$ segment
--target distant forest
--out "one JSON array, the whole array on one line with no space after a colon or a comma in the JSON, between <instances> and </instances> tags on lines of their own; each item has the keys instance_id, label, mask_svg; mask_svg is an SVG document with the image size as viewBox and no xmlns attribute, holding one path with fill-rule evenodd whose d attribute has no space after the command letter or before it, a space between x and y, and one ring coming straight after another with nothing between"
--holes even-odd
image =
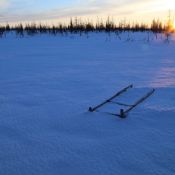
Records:
<instances>
[{"instance_id":1,"label":"distant forest","mask_svg":"<svg viewBox=\"0 0 175 175\"><path fill-rule=\"evenodd\" d=\"M152 20L151 26L143 23L127 23L124 21L117 24L112 20L111 20L109 16L105 22L101 21L99 23L99 21L94 24L93 22L85 22L80 19L76 18L70 20L69 24L64 24L60 23L57 25L48 25L32 23L28 24L22 24L22 23L12 26L8 24L4 25L0 25L0 37L4 37L7 33L12 31L16 33L16 35L20 36L29 35L42 34L46 33L54 35L61 33L74 33L101 32L123 32L127 31L136 32L140 32L149 31L157 33L168 32L173 32L173 28L172 21L169 19L166 24L161 24L163 23L159 20Z\"/></svg>"}]
</instances>

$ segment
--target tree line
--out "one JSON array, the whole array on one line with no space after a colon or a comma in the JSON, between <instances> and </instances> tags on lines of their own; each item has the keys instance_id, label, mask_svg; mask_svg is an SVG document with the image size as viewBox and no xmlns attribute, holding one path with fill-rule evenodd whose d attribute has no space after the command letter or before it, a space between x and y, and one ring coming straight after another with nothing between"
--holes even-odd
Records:
<instances>
[{"instance_id":1,"label":"tree line","mask_svg":"<svg viewBox=\"0 0 175 175\"><path fill-rule=\"evenodd\" d=\"M70 19L70 21L68 24L64 24L60 23L57 25L49 25L32 23L28 24L24 24L20 23L13 26L12 26L8 24L4 25L0 25L0 37L1 37L8 33L12 31L16 33L16 35L23 36L26 34L31 35L47 33L55 35L59 33L72 33L101 32L122 32L129 31L134 32L138 31L142 32L147 31L151 31L156 33L160 33L168 31L170 31L172 23L169 20L167 24L163 24L160 20L153 19L151 25L150 25L143 23L128 23L124 21L122 21L117 24L112 20L108 17L106 21L105 22L101 21L98 21L95 23L89 21L85 22L78 18Z\"/></svg>"}]
</instances>

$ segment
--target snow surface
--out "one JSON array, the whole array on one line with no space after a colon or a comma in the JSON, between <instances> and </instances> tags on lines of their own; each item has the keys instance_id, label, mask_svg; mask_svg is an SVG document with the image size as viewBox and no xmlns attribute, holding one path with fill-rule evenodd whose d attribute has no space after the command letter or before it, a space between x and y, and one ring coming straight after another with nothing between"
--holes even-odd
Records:
<instances>
[{"instance_id":1,"label":"snow surface","mask_svg":"<svg viewBox=\"0 0 175 175\"><path fill-rule=\"evenodd\" d=\"M83 35L73 34L53 36L49 35L38 35L31 37L27 36L20 38L11 33L4 38L0 38L0 174L5 175L119 175L175 175L175 41L173 37L167 42L162 34L156 39L156 35L145 33L123 33L119 35L113 34L109 35L103 33ZM132 103L151 88L156 88L156 93L132 111L125 120L102 113L91 113L87 112L89 106L96 105L131 83L135 84L135 88L117 100L126 103ZM117 112L117 106L113 105L108 108L108 104L100 111Z\"/></svg>"}]
</instances>

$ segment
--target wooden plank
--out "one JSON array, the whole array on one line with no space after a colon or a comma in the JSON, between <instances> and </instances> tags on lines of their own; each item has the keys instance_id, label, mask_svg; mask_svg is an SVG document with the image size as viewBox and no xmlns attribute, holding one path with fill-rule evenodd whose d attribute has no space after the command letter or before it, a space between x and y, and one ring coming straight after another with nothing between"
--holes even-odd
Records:
<instances>
[{"instance_id":1,"label":"wooden plank","mask_svg":"<svg viewBox=\"0 0 175 175\"><path fill-rule=\"evenodd\" d=\"M120 102L110 101L110 103L122 106L131 107L133 105L121 103Z\"/></svg>"},{"instance_id":2,"label":"wooden plank","mask_svg":"<svg viewBox=\"0 0 175 175\"><path fill-rule=\"evenodd\" d=\"M122 114L120 111L121 118L123 116L126 116L128 112L129 112L134 108L145 100L152 95L155 91L155 89L153 89L150 91L141 98L135 102L132 106L125 111L124 110Z\"/></svg>"},{"instance_id":3,"label":"wooden plank","mask_svg":"<svg viewBox=\"0 0 175 175\"><path fill-rule=\"evenodd\" d=\"M89 107L89 111L92 112L93 112L104 105L108 103L115 98L128 90L128 89L133 87L133 85L132 84L124 88L118 92L110 98L106 100L100 104L94 107Z\"/></svg>"}]
</instances>

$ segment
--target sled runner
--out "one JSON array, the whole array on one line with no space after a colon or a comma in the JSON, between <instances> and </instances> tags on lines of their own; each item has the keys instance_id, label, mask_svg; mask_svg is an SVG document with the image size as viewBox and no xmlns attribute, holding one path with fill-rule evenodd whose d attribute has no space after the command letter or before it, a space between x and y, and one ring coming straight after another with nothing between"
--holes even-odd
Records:
<instances>
[{"instance_id":1,"label":"sled runner","mask_svg":"<svg viewBox=\"0 0 175 175\"><path fill-rule=\"evenodd\" d=\"M99 112L99 110L97 110L107 104L112 103L110 104L115 104L120 106L127 107L127 109L123 110L125 109L121 108L119 114L115 113L105 112L104 113L116 116L119 116L121 118L126 118L128 113L133 109L139 105L141 103L151 96L155 91L155 89L151 89L150 91L145 94L139 99L134 103L130 105L131 104L128 104L112 101L123 94L130 89L134 87L133 86L132 84L124 88L115 94L115 95L108 99L98 105L94 107L89 107L89 112Z\"/></svg>"}]
</instances>

